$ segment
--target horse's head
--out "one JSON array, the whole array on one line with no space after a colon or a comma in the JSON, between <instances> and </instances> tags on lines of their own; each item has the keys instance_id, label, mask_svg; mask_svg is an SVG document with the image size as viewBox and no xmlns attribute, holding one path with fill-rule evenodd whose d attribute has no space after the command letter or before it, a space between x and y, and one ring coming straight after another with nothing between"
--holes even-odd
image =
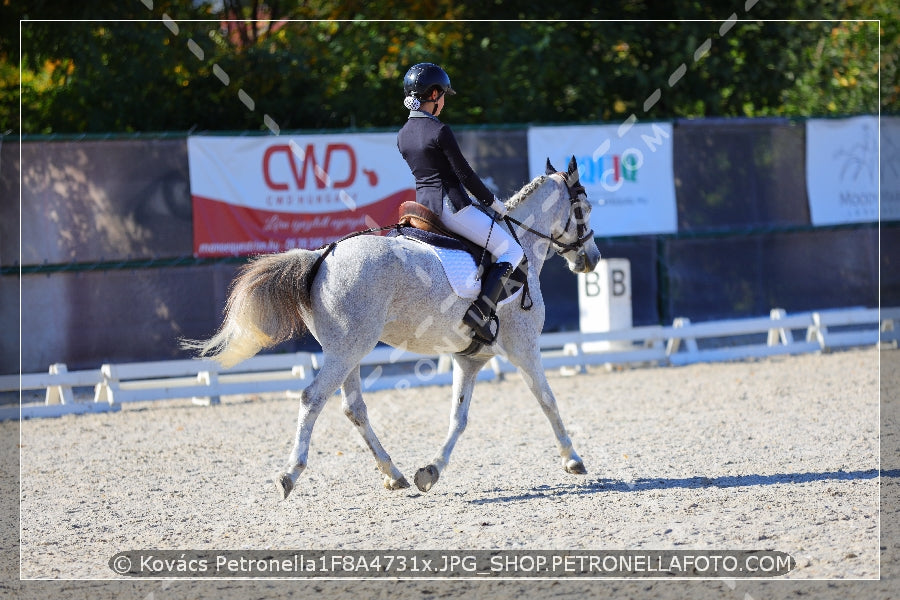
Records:
<instances>
[{"instance_id":1,"label":"horse's head","mask_svg":"<svg viewBox=\"0 0 900 600\"><path fill-rule=\"evenodd\" d=\"M556 252L566 260L570 270L576 273L592 272L599 262L601 256L590 227L591 204L587 197L585 189L580 183L576 159L572 155L566 173L558 172L547 158L546 169L547 175L558 175L569 201L568 214L557 230L552 232Z\"/></svg>"}]
</instances>

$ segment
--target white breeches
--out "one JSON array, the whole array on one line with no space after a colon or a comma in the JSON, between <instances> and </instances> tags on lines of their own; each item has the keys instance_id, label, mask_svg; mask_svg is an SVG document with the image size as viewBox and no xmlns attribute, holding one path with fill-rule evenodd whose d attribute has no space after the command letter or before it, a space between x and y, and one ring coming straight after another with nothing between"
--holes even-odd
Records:
<instances>
[{"instance_id":1,"label":"white breeches","mask_svg":"<svg viewBox=\"0 0 900 600\"><path fill-rule=\"evenodd\" d=\"M451 231L487 249L495 258L496 262L506 262L515 267L520 263L524 255L523 249L506 230L503 226L473 205L469 205L454 213L446 201L441 216L441 222Z\"/></svg>"}]
</instances>

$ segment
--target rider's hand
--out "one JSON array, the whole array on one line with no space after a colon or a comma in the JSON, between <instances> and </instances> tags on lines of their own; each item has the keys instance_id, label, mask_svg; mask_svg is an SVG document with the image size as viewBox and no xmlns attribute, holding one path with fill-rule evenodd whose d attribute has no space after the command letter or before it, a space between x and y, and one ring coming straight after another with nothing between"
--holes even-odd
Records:
<instances>
[{"instance_id":1,"label":"rider's hand","mask_svg":"<svg viewBox=\"0 0 900 600\"><path fill-rule=\"evenodd\" d=\"M490 207L494 211L502 218L508 216L508 211L504 203L502 202L495 196L493 202Z\"/></svg>"}]
</instances>

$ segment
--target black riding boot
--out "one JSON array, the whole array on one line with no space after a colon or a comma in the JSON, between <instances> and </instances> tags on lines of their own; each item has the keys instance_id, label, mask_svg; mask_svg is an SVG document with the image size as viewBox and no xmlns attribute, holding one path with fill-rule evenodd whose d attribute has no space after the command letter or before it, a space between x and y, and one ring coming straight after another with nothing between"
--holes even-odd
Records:
<instances>
[{"instance_id":1,"label":"black riding boot","mask_svg":"<svg viewBox=\"0 0 900 600\"><path fill-rule=\"evenodd\" d=\"M476 339L486 344L492 344L496 336L496 331L491 331L491 324L497 301L506 283L514 268L509 262L503 262L491 265L483 278L482 288L480 297L470 306L463 319L464 324L472 328Z\"/></svg>"}]
</instances>

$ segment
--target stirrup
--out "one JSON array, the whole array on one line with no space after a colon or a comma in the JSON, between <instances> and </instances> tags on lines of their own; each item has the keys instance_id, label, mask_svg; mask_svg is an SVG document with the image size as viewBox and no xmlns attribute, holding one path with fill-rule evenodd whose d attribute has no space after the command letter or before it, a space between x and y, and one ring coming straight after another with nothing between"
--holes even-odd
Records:
<instances>
[{"instance_id":1,"label":"stirrup","mask_svg":"<svg viewBox=\"0 0 900 600\"><path fill-rule=\"evenodd\" d=\"M483 314L479 307L473 305L467 311L464 320L464 324L471 328L473 334L472 339L484 345L489 345L493 344L499 331L499 318L493 313L487 316ZM481 318L470 317L470 312L474 309L481 313Z\"/></svg>"}]
</instances>

